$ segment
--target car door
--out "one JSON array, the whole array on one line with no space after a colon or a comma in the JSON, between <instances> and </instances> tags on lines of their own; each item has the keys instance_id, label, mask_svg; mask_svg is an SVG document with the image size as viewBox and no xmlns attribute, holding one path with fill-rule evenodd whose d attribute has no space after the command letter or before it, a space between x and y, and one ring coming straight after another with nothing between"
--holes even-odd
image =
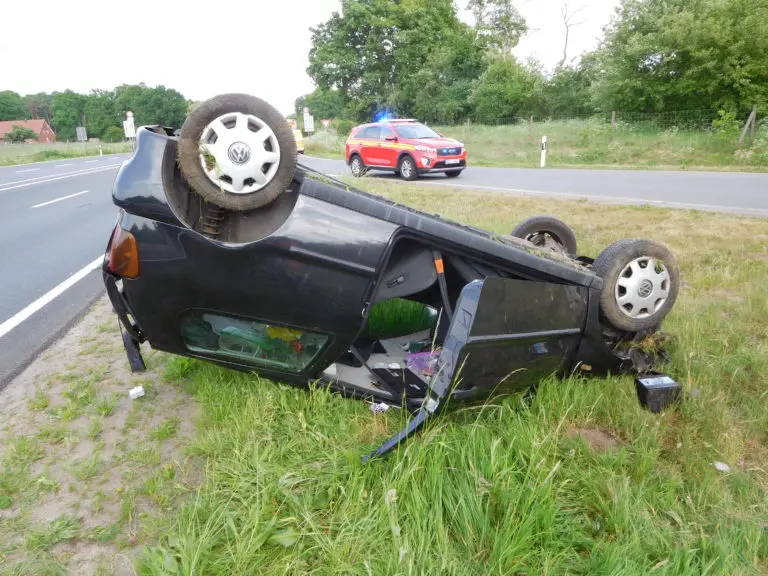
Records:
<instances>
[{"instance_id":1,"label":"car door","mask_svg":"<svg viewBox=\"0 0 768 576\"><path fill-rule=\"evenodd\" d=\"M380 145L379 135L381 130L379 126L371 126L364 129L360 136L361 141L361 154L365 165L372 166L381 165L380 156Z\"/></svg>"},{"instance_id":2,"label":"car door","mask_svg":"<svg viewBox=\"0 0 768 576\"><path fill-rule=\"evenodd\" d=\"M455 382L455 397L480 397L500 388L506 391L524 390L562 367L578 346L585 322L587 306L587 287L495 277L488 277L482 280L474 280L464 287L458 300L439 359L437 374L430 386L434 393L444 398Z\"/></svg>"},{"instance_id":3,"label":"car door","mask_svg":"<svg viewBox=\"0 0 768 576\"><path fill-rule=\"evenodd\" d=\"M390 167L395 168L397 165L397 160L400 149L397 140L397 136L391 128L382 125L380 136L380 152L381 164Z\"/></svg>"}]
</instances>

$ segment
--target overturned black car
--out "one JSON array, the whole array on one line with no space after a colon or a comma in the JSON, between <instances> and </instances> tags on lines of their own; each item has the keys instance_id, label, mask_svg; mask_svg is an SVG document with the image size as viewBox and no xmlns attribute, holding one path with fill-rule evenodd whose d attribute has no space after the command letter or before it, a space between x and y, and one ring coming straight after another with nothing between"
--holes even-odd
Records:
<instances>
[{"instance_id":1,"label":"overturned black car","mask_svg":"<svg viewBox=\"0 0 768 576\"><path fill-rule=\"evenodd\" d=\"M302 387L316 380L343 394L405 407L415 413L407 428L376 451L381 454L395 446L446 404L446 400L475 400L495 391L527 390L547 374L641 372L652 371L655 355L636 344L656 332L676 300L680 276L674 256L662 245L649 240L627 239L608 246L595 260L577 255L574 233L560 221L545 217L528 220L504 237L402 206L297 164L296 140L284 118L270 105L252 96L228 93L200 104L177 132L157 125L139 128L135 153L121 168L114 183L113 200L120 209L118 221L109 240L102 269L106 290L125 330L124 343L133 371L144 369L139 345L146 341L156 350L203 359ZM381 322L399 314L402 321Z\"/></svg>"}]
</instances>

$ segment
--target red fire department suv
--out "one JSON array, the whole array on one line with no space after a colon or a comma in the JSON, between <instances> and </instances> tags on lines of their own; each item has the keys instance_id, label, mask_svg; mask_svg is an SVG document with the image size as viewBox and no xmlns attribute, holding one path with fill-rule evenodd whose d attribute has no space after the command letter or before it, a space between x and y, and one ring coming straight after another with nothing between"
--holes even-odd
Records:
<instances>
[{"instance_id":1,"label":"red fire department suv","mask_svg":"<svg viewBox=\"0 0 768 576\"><path fill-rule=\"evenodd\" d=\"M352 130L346 142L346 161L355 177L360 176L367 170L382 170L396 172L405 180L415 180L420 174L441 172L450 177L457 177L466 166L467 153L462 143L453 139L443 137L428 127L412 119L398 119L360 125Z\"/></svg>"}]
</instances>

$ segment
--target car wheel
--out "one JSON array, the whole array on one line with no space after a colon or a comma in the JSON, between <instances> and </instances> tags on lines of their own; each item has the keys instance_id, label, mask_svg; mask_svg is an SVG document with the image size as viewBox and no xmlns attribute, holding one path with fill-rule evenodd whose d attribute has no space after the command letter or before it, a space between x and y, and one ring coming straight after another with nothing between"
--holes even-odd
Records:
<instances>
[{"instance_id":1,"label":"car wheel","mask_svg":"<svg viewBox=\"0 0 768 576\"><path fill-rule=\"evenodd\" d=\"M593 271L602 278L604 283L600 299L600 311L605 320L616 329L632 332L637 332L657 328L672 308L679 292L680 274L677 261L669 249L657 242L640 239L625 239L612 244L602 251L594 263Z\"/></svg>"},{"instance_id":2,"label":"car wheel","mask_svg":"<svg viewBox=\"0 0 768 576\"><path fill-rule=\"evenodd\" d=\"M446 171L446 176L450 178L454 178L459 176L462 172L462 170L453 170L449 171Z\"/></svg>"},{"instance_id":3,"label":"car wheel","mask_svg":"<svg viewBox=\"0 0 768 576\"><path fill-rule=\"evenodd\" d=\"M246 94L222 94L203 102L190 113L182 126L178 146L179 167L182 174L196 193L216 206L237 211L251 210L271 203L289 187L295 172L297 161L297 147L293 133L282 115L267 102Z\"/></svg>"},{"instance_id":4,"label":"car wheel","mask_svg":"<svg viewBox=\"0 0 768 576\"><path fill-rule=\"evenodd\" d=\"M537 246L554 250L575 257L577 253L577 242L575 234L569 226L560 220L549 216L535 216L521 222L512 230L511 235L528 241Z\"/></svg>"},{"instance_id":5,"label":"car wheel","mask_svg":"<svg viewBox=\"0 0 768 576\"><path fill-rule=\"evenodd\" d=\"M418 176L416 165L414 161L410 156L406 155L401 158L399 165L399 173L402 179L410 181L415 180Z\"/></svg>"},{"instance_id":6,"label":"car wheel","mask_svg":"<svg viewBox=\"0 0 768 576\"><path fill-rule=\"evenodd\" d=\"M354 177L360 177L364 175L365 169L362 159L359 155L354 155L351 160L350 164L350 168L352 173Z\"/></svg>"}]
</instances>

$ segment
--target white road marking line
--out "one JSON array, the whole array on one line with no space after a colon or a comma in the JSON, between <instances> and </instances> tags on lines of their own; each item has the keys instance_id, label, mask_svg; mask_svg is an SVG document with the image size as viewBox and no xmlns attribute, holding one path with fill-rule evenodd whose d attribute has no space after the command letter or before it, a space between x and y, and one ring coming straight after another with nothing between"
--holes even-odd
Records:
<instances>
[{"instance_id":1,"label":"white road marking line","mask_svg":"<svg viewBox=\"0 0 768 576\"><path fill-rule=\"evenodd\" d=\"M70 163L65 163L67 164L63 164L55 165L56 169L57 168L69 166L73 165Z\"/></svg>"},{"instance_id":2,"label":"white road marking line","mask_svg":"<svg viewBox=\"0 0 768 576\"><path fill-rule=\"evenodd\" d=\"M89 160L87 161L83 162L85 163L94 163L99 161L97 160Z\"/></svg>"},{"instance_id":3,"label":"white road marking line","mask_svg":"<svg viewBox=\"0 0 768 576\"><path fill-rule=\"evenodd\" d=\"M16 170L15 173L24 173L29 172L41 170L38 168L30 168L32 169Z\"/></svg>"},{"instance_id":4,"label":"white road marking line","mask_svg":"<svg viewBox=\"0 0 768 576\"><path fill-rule=\"evenodd\" d=\"M42 296L0 325L0 339L34 314L77 283L91 272L99 267L103 260L103 256L100 256Z\"/></svg>"},{"instance_id":5,"label":"white road marking line","mask_svg":"<svg viewBox=\"0 0 768 576\"><path fill-rule=\"evenodd\" d=\"M84 170L68 173L54 177L48 176L2 184L0 184L0 193L6 191L38 184L46 183L63 179L106 171L117 169L120 166L112 165L111 166L92 168Z\"/></svg>"},{"instance_id":6,"label":"white road marking line","mask_svg":"<svg viewBox=\"0 0 768 576\"><path fill-rule=\"evenodd\" d=\"M37 208L65 200L71 198L82 195L90 191L86 190L76 193L75 193L49 201L34 205L30 208Z\"/></svg>"}]
</instances>

